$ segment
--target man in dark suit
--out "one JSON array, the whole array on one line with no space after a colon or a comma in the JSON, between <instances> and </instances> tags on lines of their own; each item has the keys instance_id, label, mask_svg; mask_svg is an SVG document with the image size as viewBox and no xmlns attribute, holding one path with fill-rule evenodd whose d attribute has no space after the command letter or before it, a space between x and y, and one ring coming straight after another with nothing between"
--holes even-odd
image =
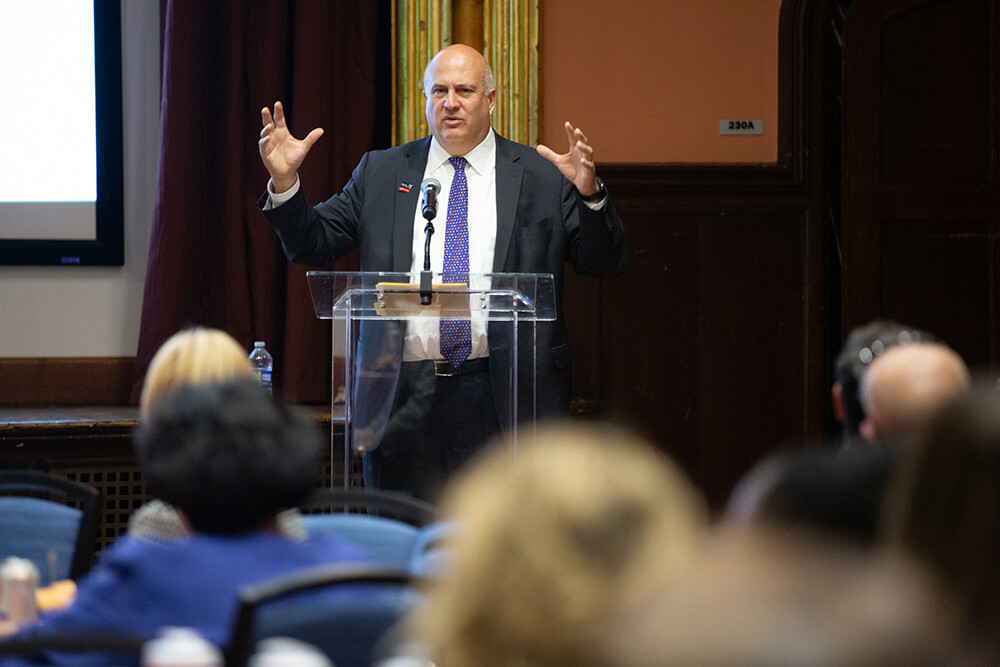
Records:
<instances>
[{"instance_id":1,"label":"man in dark suit","mask_svg":"<svg viewBox=\"0 0 1000 667\"><path fill-rule=\"evenodd\" d=\"M272 179L258 204L279 235L290 261L325 266L358 247L362 271L419 272L423 264L423 223L418 184L431 177L441 181L441 201L449 201L437 222L460 210L467 221L468 273L551 273L555 280L558 320L538 324L536 370L538 418L567 414L570 396L569 353L561 300L565 262L581 274L612 277L622 273L626 259L625 231L594 168L594 152L582 130L565 123L570 150L561 155L542 145L534 149L500 138L490 128L496 93L489 65L478 51L460 44L442 49L426 67L424 82L427 120L432 136L397 147L365 154L343 191L313 208L299 188L298 171L308 151L324 132L317 127L301 140L290 135L280 102L262 110L261 157ZM412 491L427 498L485 439L499 430L510 411L507 401L507 373L498 372L507 342L497 328L473 325L465 361L445 362L437 330L411 324L407 333L393 413L419 413L422 418L391 424L364 460L366 484ZM446 270L447 222L445 232L432 236L431 254L433 271ZM453 182L462 193L461 204L452 203ZM450 415L457 409L462 425L457 427ZM423 396L417 411L409 397Z\"/></svg>"}]
</instances>

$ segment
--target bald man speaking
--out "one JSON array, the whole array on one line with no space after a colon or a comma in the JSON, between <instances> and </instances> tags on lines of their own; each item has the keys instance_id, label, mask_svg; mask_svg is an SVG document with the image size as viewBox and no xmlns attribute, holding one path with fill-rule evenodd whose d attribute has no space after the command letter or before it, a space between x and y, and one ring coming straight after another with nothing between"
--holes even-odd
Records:
<instances>
[{"instance_id":1,"label":"bald man speaking","mask_svg":"<svg viewBox=\"0 0 1000 667\"><path fill-rule=\"evenodd\" d=\"M545 146L533 148L501 138L490 126L496 98L492 72L484 56L470 46L452 45L438 52L427 65L423 82L426 119L432 135L388 150L367 152L342 191L319 205L311 205L299 186L298 173L308 153L324 131L318 127L299 140L289 132L280 101L263 110L259 152L271 178L258 206L277 232L290 261L316 266L327 266L357 247L362 271L419 273L424 261L424 240L419 188L399 187L433 178L440 182L438 221L463 220L451 226L468 242L467 273L549 273L555 278L557 321L538 323L536 338L536 411L540 419L568 414L570 396L569 351L562 305L564 268L567 262L580 274L611 278L623 272L626 263L626 231L595 171L594 151L583 131L565 122L569 151L561 154ZM407 332L389 425L363 457L365 486L401 490L432 501L445 480L500 428L506 416L510 378L502 358L508 342L499 327L473 326L467 350L457 358L442 352L450 349L436 330L412 325ZM430 256L434 273L446 270L447 221L443 231L433 235Z\"/></svg>"}]
</instances>

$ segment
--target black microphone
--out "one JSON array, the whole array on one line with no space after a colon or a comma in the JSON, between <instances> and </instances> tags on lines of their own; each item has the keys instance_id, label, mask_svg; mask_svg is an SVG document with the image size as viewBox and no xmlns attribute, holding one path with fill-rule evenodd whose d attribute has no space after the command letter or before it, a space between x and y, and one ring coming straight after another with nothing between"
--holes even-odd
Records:
<instances>
[{"instance_id":1,"label":"black microphone","mask_svg":"<svg viewBox=\"0 0 1000 667\"><path fill-rule=\"evenodd\" d=\"M441 184L436 178L427 178L421 183L422 201L422 214L425 219L429 221L436 217L437 213L437 195L441 189Z\"/></svg>"},{"instance_id":2,"label":"black microphone","mask_svg":"<svg viewBox=\"0 0 1000 667\"><path fill-rule=\"evenodd\" d=\"M437 196L441 188L440 182L433 178L427 178L421 183L422 201L422 215L427 221L425 226L424 263L420 278L420 305L430 305L432 300L432 280L430 254L431 238L434 232L434 227L432 221L437 215Z\"/></svg>"}]
</instances>

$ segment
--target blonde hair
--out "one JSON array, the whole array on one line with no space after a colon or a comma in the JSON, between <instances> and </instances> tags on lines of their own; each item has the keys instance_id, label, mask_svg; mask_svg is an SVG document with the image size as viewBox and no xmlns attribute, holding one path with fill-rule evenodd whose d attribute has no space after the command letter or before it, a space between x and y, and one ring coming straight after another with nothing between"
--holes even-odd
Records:
<instances>
[{"instance_id":1,"label":"blonde hair","mask_svg":"<svg viewBox=\"0 0 1000 667\"><path fill-rule=\"evenodd\" d=\"M586 664L587 644L607 619L607 608L614 597L625 600L641 591L649 574L678 567L692 556L708 519L703 500L678 467L633 434L611 426L588 423L584 425L560 425L539 430L534 442L512 451L508 442L497 442L446 490L441 516L457 522L460 528L446 543L452 556L445 576L429 587L427 609L412 618L411 630L428 649L430 658L441 667L472 664L571 665Z\"/></svg>"},{"instance_id":2,"label":"blonde hair","mask_svg":"<svg viewBox=\"0 0 1000 667\"><path fill-rule=\"evenodd\" d=\"M140 413L145 417L155 404L167 395L181 387L192 384L202 384L239 377L254 377L248 358L248 353L227 333L218 329L202 327L194 327L177 332L158 349L148 368L140 400Z\"/></svg>"}]
</instances>

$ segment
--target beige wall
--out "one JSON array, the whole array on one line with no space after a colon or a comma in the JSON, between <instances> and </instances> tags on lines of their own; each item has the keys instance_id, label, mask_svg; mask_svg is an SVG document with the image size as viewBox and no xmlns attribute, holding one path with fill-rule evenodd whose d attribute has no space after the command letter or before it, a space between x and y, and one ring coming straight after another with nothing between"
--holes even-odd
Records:
<instances>
[{"instance_id":1,"label":"beige wall","mask_svg":"<svg viewBox=\"0 0 1000 667\"><path fill-rule=\"evenodd\" d=\"M618 4L595 0L541 1L542 141L563 152L567 140L562 124L567 120L583 128L594 146L599 163L724 162L774 162L777 158L778 22L781 0L626 0ZM726 118L764 119L763 136L719 136L719 120Z\"/></svg>"}]
</instances>

